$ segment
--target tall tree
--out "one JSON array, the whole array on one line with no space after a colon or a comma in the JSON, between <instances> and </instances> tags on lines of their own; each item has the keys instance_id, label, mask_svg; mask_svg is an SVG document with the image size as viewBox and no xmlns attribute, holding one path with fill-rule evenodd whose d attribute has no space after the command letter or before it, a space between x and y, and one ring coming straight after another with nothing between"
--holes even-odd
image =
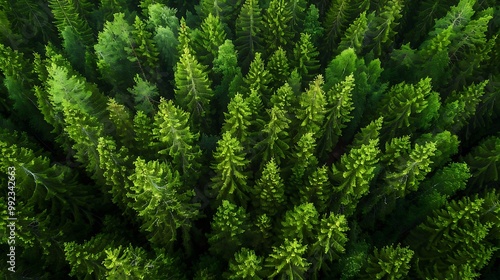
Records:
<instances>
[{"instance_id":1,"label":"tall tree","mask_svg":"<svg viewBox=\"0 0 500 280\"><path fill-rule=\"evenodd\" d=\"M312 80L317 73L320 66L318 58L319 53L314 45L311 40L311 36L307 33L300 33L300 39L295 45L293 50L293 54L294 58L293 65L298 71L302 78L302 85L305 86L308 82Z\"/></svg>"},{"instance_id":2,"label":"tall tree","mask_svg":"<svg viewBox=\"0 0 500 280\"><path fill-rule=\"evenodd\" d=\"M303 245L299 240L286 238L282 244L278 247L273 247L273 251L266 260L266 267L269 267L274 272L268 277L275 277L277 276L282 279L303 279L310 265L305 257L307 249L307 245Z\"/></svg>"},{"instance_id":3,"label":"tall tree","mask_svg":"<svg viewBox=\"0 0 500 280\"><path fill-rule=\"evenodd\" d=\"M247 248L243 248L235 254L234 257L229 264L229 272L227 278L233 280L239 279L252 280L256 280L263 279L263 258L256 255L255 251Z\"/></svg>"},{"instance_id":4,"label":"tall tree","mask_svg":"<svg viewBox=\"0 0 500 280\"><path fill-rule=\"evenodd\" d=\"M356 54L360 55L363 49L365 36L368 29L368 19L365 11L360 14L355 20L354 22L350 24L345 33L342 37L338 47L337 51L340 52L349 48L353 48Z\"/></svg>"},{"instance_id":5,"label":"tall tree","mask_svg":"<svg viewBox=\"0 0 500 280\"><path fill-rule=\"evenodd\" d=\"M300 137L306 133L309 132L313 133L314 137L318 138L322 136L321 126L322 126L324 119L326 102L323 87L324 80L322 75L318 75L314 81L310 83L309 87L306 92L302 93L300 97L300 109L297 110L297 117L300 121L300 126L298 134L298 137Z\"/></svg>"},{"instance_id":6,"label":"tall tree","mask_svg":"<svg viewBox=\"0 0 500 280\"><path fill-rule=\"evenodd\" d=\"M500 157L498 152L500 149L500 137L491 136L483 141L477 146L465 157L465 162L470 166L472 177L470 181L471 185L476 187L485 187L489 183L494 182L498 182L500 179L499 173L500 169Z\"/></svg>"},{"instance_id":7,"label":"tall tree","mask_svg":"<svg viewBox=\"0 0 500 280\"><path fill-rule=\"evenodd\" d=\"M228 105L228 113L224 112L225 117L225 121L223 127L223 132L229 132L239 143L243 144L247 143L247 138L249 135L248 129L251 125L252 120L251 119L252 113L247 100L243 98L241 94L236 94Z\"/></svg>"},{"instance_id":8,"label":"tall tree","mask_svg":"<svg viewBox=\"0 0 500 280\"><path fill-rule=\"evenodd\" d=\"M410 249L405 247L401 248L399 244L397 247L391 246L386 246L381 249L375 248L374 252L369 258L367 262L365 271L362 275L363 279L405 279L410 269L410 265L414 252Z\"/></svg>"},{"instance_id":9,"label":"tall tree","mask_svg":"<svg viewBox=\"0 0 500 280\"><path fill-rule=\"evenodd\" d=\"M196 57L202 65L212 67L213 65L214 58L216 58L218 53L219 47L223 44L226 39L226 33L222 24L221 18L210 13L203 21L200 27L194 38L194 45L196 54Z\"/></svg>"},{"instance_id":10,"label":"tall tree","mask_svg":"<svg viewBox=\"0 0 500 280\"><path fill-rule=\"evenodd\" d=\"M265 163L273 158L279 166L282 159L286 158L290 140L287 132L290 121L286 116L286 112L278 107L274 107L268 110L269 120L262 130L262 140L256 144L255 148L257 153L257 157L261 163L260 165L261 170Z\"/></svg>"},{"instance_id":11,"label":"tall tree","mask_svg":"<svg viewBox=\"0 0 500 280\"><path fill-rule=\"evenodd\" d=\"M283 206L286 201L284 190L285 188L283 180L280 175L280 169L273 158L265 164L265 165L260 178L256 181L256 185L254 189L254 195L256 198L255 205L259 212L263 212L271 217L275 216L281 212Z\"/></svg>"},{"instance_id":12,"label":"tall tree","mask_svg":"<svg viewBox=\"0 0 500 280\"><path fill-rule=\"evenodd\" d=\"M397 31L396 29L402 16L402 12L404 5L404 0L389 0L377 14L373 20L369 25L367 35L370 41L369 47L374 53L378 57L380 57L384 51L392 45Z\"/></svg>"}]
</instances>

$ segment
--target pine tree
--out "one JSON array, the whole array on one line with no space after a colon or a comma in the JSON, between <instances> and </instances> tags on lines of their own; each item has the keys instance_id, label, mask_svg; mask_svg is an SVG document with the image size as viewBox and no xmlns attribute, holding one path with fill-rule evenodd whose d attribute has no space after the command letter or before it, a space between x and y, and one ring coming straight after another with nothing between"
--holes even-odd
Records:
<instances>
[{"instance_id":1,"label":"pine tree","mask_svg":"<svg viewBox=\"0 0 500 280\"><path fill-rule=\"evenodd\" d=\"M245 170L249 162L245 157L243 150L243 148L238 140L232 136L230 132L225 132L217 144L217 149L214 155L215 162L212 167L216 173L216 176L212 178L212 189L217 192L217 201L227 200L231 203L236 203L239 205L246 206L249 198L249 188L247 184L247 177Z\"/></svg>"},{"instance_id":2,"label":"pine tree","mask_svg":"<svg viewBox=\"0 0 500 280\"><path fill-rule=\"evenodd\" d=\"M139 110L134 117L133 122L135 138L135 144L133 148L138 152L134 154L139 154L143 157L147 159L151 159L157 155L158 149L158 143L154 136L153 130L154 126L153 124L154 120L143 112ZM149 143L146 145L141 145L141 143Z\"/></svg>"},{"instance_id":3,"label":"pine tree","mask_svg":"<svg viewBox=\"0 0 500 280\"><path fill-rule=\"evenodd\" d=\"M135 106L134 107L137 111L141 111L147 114L152 114L156 109L156 105L159 94L158 90L155 84L153 84L142 78L138 74L134 78L135 83L134 87L127 90L132 94Z\"/></svg>"},{"instance_id":4,"label":"pine tree","mask_svg":"<svg viewBox=\"0 0 500 280\"><path fill-rule=\"evenodd\" d=\"M230 260L234 255L245 242L245 236L248 229L248 216L243 207L240 207L224 199L219 207L211 223L212 230L208 237L208 241L211 246L210 249L213 253L221 257L226 260Z\"/></svg>"},{"instance_id":5,"label":"pine tree","mask_svg":"<svg viewBox=\"0 0 500 280\"><path fill-rule=\"evenodd\" d=\"M196 57L202 65L211 67L214 60L217 56L219 48L226 40L226 34L220 17L210 14L203 20L199 31L197 34L198 36L194 37L194 43L196 47Z\"/></svg>"},{"instance_id":6,"label":"pine tree","mask_svg":"<svg viewBox=\"0 0 500 280\"><path fill-rule=\"evenodd\" d=\"M364 46L364 41L368 27L368 20L366 14L366 12L362 12L349 27L348 27L339 44L337 51L340 52L350 48L354 49L356 54L360 55Z\"/></svg>"},{"instance_id":7,"label":"pine tree","mask_svg":"<svg viewBox=\"0 0 500 280\"><path fill-rule=\"evenodd\" d=\"M137 72L136 66L137 64L129 60L129 54L126 50L126 48L130 48L132 43L132 35L133 27L126 21L124 13L115 13L113 21L105 22L104 29L98 34L98 41L94 48L97 59L97 66L103 79L105 80L115 87L120 88L125 88L130 87L134 77Z\"/></svg>"},{"instance_id":8,"label":"pine tree","mask_svg":"<svg viewBox=\"0 0 500 280\"><path fill-rule=\"evenodd\" d=\"M280 235L282 239L296 239L300 242L304 242L306 244L313 240L315 235L313 233L315 228L318 223L319 219L319 214L316 209L312 203L303 203L286 212L281 223L282 227Z\"/></svg>"},{"instance_id":9,"label":"pine tree","mask_svg":"<svg viewBox=\"0 0 500 280\"><path fill-rule=\"evenodd\" d=\"M192 133L188 124L189 118L189 114L185 112L181 109L175 106L171 100L167 101L161 98L158 111L155 117L153 129L153 137L161 143L161 147L166 147L158 152L161 154L167 154L174 165L174 169L180 172L183 177L192 179L196 178L197 171L199 167L198 161L201 154L199 147L195 143L198 138L198 134Z\"/></svg>"},{"instance_id":10,"label":"pine tree","mask_svg":"<svg viewBox=\"0 0 500 280\"><path fill-rule=\"evenodd\" d=\"M297 102L297 99L292 89L288 83L289 82L285 82L285 84L284 84L275 91L271 97L271 102L270 102L272 106L275 106L289 113L293 113L294 112L294 108ZM294 116L290 116L291 119Z\"/></svg>"},{"instance_id":11,"label":"pine tree","mask_svg":"<svg viewBox=\"0 0 500 280\"><path fill-rule=\"evenodd\" d=\"M294 61L293 66L298 69L298 71L302 78L302 84L305 85L314 78L320 66L319 61L317 58L319 53L316 48L311 41L311 36L306 33L301 33L300 39L295 45L293 52L294 57Z\"/></svg>"},{"instance_id":12,"label":"pine tree","mask_svg":"<svg viewBox=\"0 0 500 280\"><path fill-rule=\"evenodd\" d=\"M278 47L278 49L269 57L266 69L269 71L271 80L270 82L273 89L278 89L289 76L290 74L290 67L287 56L286 51L282 47Z\"/></svg>"},{"instance_id":13,"label":"pine tree","mask_svg":"<svg viewBox=\"0 0 500 280\"><path fill-rule=\"evenodd\" d=\"M249 135L248 129L251 125L252 120L251 119L252 113L248 104L248 100L244 99L241 94L236 94L228 105L228 113L224 112L225 120L223 128L223 132L229 132L233 138L243 144L247 142L247 138Z\"/></svg>"},{"instance_id":14,"label":"pine tree","mask_svg":"<svg viewBox=\"0 0 500 280\"><path fill-rule=\"evenodd\" d=\"M324 267L325 263L331 262L340 258L345 252L345 247L348 240L347 236L347 232L349 229L345 215L336 215L330 212L327 216L326 214L321 219L318 229L317 236L315 241L310 248L308 253L309 257L312 262L313 275L317 278L317 273Z\"/></svg>"},{"instance_id":15,"label":"pine tree","mask_svg":"<svg viewBox=\"0 0 500 280\"><path fill-rule=\"evenodd\" d=\"M191 223L199 216L197 205L190 202L194 195L194 191L183 191L181 179L179 173L171 168L168 164L155 161L146 162L139 157L135 162L135 171L129 178L133 183L132 192L128 195L133 201L130 206L136 210L143 223L141 228L149 233L148 237L151 243L161 247L172 248L172 242L177 239L177 229L181 228L185 231L191 227Z\"/></svg>"},{"instance_id":16,"label":"pine tree","mask_svg":"<svg viewBox=\"0 0 500 280\"><path fill-rule=\"evenodd\" d=\"M204 118L210 111L209 104L213 94L211 87L211 83L207 75L203 66L199 64L195 56L190 52L189 48L184 48L183 52L178 63L177 64L175 74L175 93L176 99L183 109L187 111L191 114L191 124L194 125L193 128L198 128L202 123L205 124Z\"/></svg>"},{"instance_id":17,"label":"pine tree","mask_svg":"<svg viewBox=\"0 0 500 280\"><path fill-rule=\"evenodd\" d=\"M110 98L108 102L107 107L109 113L109 117L114 126L115 131L114 133L117 139L123 146L128 147L132 147L134 140L134 134L130 132L133 131L133 122L129 111L124 105L117 103L114 99Z\"/></svg>"},{"instance_id":18,"label":"pine tree","mask_svg":"<svg viewBox=\"0 0 500 280\"><path fill-rule=\"evenodd\" d=\"M300 96L300 109L297 110L297 117L300 122L300 126L299 130L298 137L300 137L306 133L309 132L313 133L314 137L318 138L322 136L321 127L323 123L325 114L325 104L326 106L325 94L322 87L324 82L322 75L318 75L314 81L310 83L308 90Z\"/></svg>"},{"instance_id":19,"label":"pine tree","mask_svg":"<svg viewBox=\"0 0 500 280\"><path fill-rule=\"evenodd\" d=\"M372 50L377 57L381 56L383 52L393 44L394 38L396 34L396 29L402 16L402 12L404 5L404 1L400 0L389 0L383 7L379 13L375 17L372 22L369 26L367 33L368 38L372 42L369 45Z\"/></svg>"},{"instance_id":20,"label":"pine tree","mask_svg":"<svg viewBox=\"0 0 500 280\"><path fill-rule=\"evenodd\" d=\"M243 90L245 92L249 92L254 89L261 97L266 105L269 101L270 97L270 93L269 84L271 81L271 75L265 67L264 63L261 57L261 53L255 53L255 57L251 63L249 70L247 74L244 79L245 87Z\"/></svg>"},{"instance_id":21,"label":"pine tree","mask_svg":"<svg viewBox=\"0 0 500 280\"><path fill-rule=\"evenodd\" d=\"M81 41L86 44L84 45L91 44L94 40L92 31L88 25L87 21L85 19L83 14L74 6L81 1L63 0L52 0L48 2L55 19L55 23L61 34L68 29L70 29L72 33L78 36Z\"/></svg>"},{"instance_id":22,"label":"pine tree","mask_svg":"<svg viewBox=\"0 0 500 280\"><path fill-rule=\"evenodd\" d=\"M376 137L375 139L370 139L368 143L355 146L349 153L342 156L340 162L332 166L334 185L334 192L338 194L336 201L334 202L335 208L335 212L340 211L347 216L351 216L355 211L359 200L369 192L370 184L376 174L380 155L380 151L378 147L379 142Z\"/></svg>"},{"instance_id":23,"label":"pine tree","mask_svg":"<svg viewBox=\"0 0 500 280\"><path fill-rule=\"evenodd\" d=\"M412 231L407 241L419 261L417 270L419 277L428 277L437 276L435 272L452 271L460 267L468 267L469 272L479 272L489 261L497 249L494 245L500 221L498 217L500 209L493 201L498 201L499 196L494 190L481 198L477 196L473 198L466 197L460 200L451 201L445 208L436 210L425 222Z\"/></svg>"},{"instance_id":24,"label":"pine tree","mask_svg":"<svg viewBox=\"0 0 500 280\"><path fill-rule=\"evenodd\" d=\"M257 157L261 163L261 170L265 163L273 158L279 166L281 160L287 157L287 152L289 148L289 142L288 129L290 121L287 117L285 111L277 107L274 107L268 110L269 120L267 124L265 124L262 130L262 140L255 145L255 148L257 152Z\"/></svg>"},{"instance_id":25,"label":"pine tree","mask_svg":"<svg viewBox=\"0 0 500 280\"><path fill-rule=\"evenodd\" d=\"M273 251L266 260L266 266L273 270L273 273L268 277L275 277L277 276L281 279L303 279L310 265L304 256L307 250L307 245L302 245L302 243L296 239L289 240L287 237L279 247L273 247Z\"/></svg>"},{"instance_id":26,"label":"pine tree","mask_svg":"<svg viewBox=\"0 0 500 280\"><path fill-rule=\"evenodd\" d=\"M398 243L398 247L390 246L386 246L381 249L375 248L374 252L369 258L366 265L366 269L362 279L405 279L410 269L410 263L414 254L414 253L411 249L403 247L402 249Z\"/></svg>"},{"instance_id":27,"label":"pine tree","mask_svg":"<svg viewBox=\"0 0 500 280\"><path fill-rule=\"evenodd\" d=\"M458 92L454 91L446 98L445 103L440 113L440 118L439 125L443 128L457 134L467 123L470 118L475 115L477 107L481 101L481 97L485 94L485 88L488 83L488 79L477 84L472 84L464 89L463 91Z\"/></svg>"},{"instance_id":28,"label":"pine tree","mask_svg":"<svg viewBox=\"0 0 500 280\"><path fill-rule=\"evenodd\" d=\"M431 80L427 78L421 80L415 85L409 85L403 82L392 87L383 100L379 110L379 116L384 115L384 126L383 130L385 135L384 139L388 139L405 134L410 134L414 132L419 128L426 125L437 117L439 103L430 111L425 109L429 106L429 100L438 93L433 92L430 84ZM410 124L416 124L411 127Z\"/></svg>"},{"instance_id":29,"label":"pine tree","mask_svg":"<svg viewBox=\"0 0 500 280\"><path fill-rule=\"evenodd\" d=\"M300 201L299 197L297 197L296 191L306 184L306 180L310 175L316 169L318 164L318 160L315 155L316 144L314 134L310 132L303 135L297 142L294 148L292 154L294 158L290 160L291 162L291 175L289 181L292 187L285 190L288 190L287 195L293 199L294 195L296 201Z\"/></svg>"},{"instance_id":30,"label":"pine tree","mask_svg":"<svg viewBox=\"0 0 500 280\"><path fill-rule=\"evenodd\" d=\"M261 10L258 0L246 0L242 7L236 22L236 36L235 45L238 51L242 69L246 70L247 68L254 59L256 53L262 51L261 40L261 33L263 29L261 14Z\"/></svg>"},{"instance_id":31,"label":"pine tree","mask_svg":"<svg viewBox=\"0 0 500 280\"><path fill-rule=\"evenodd\" d=\"M329 199L331 195L331 186L329 182L328 170L327 166L318 167L309 177L307 184L299 189L300 195L300 202L305 203L310 202L314 204L317 210L321 213L325 211L328 206Z\"/></svg>"},{"instance_id":32,"label":"pine tree","mask_svg":"<svg viewBox=\"0 0 500 280\"><path fill-rule=\"evenodd\" d=\"M279 46L287 50L287 45L294 36L292 28L292 12L289 8L292 3L288 3L283 0L271 0L269 3L269 7L265 10L263 21L264 35L266 44L265 45L269 55L276 51Z\"/></svg>"},{"instance_id":33,"label":"pine tree","mask_svg":"<svg viewBox=\"0 0 500 280\"><path fill-rule=\"evenodd\" d=\"M243 83L243 78L241 70L238 64L238 54L231 40L225 40L223 44L218 49L217 54L213 62L213 72L217 77L213 79L215 85L217 80L221 83L215 86L214 97L218 103L218 108L225 108L230 101L237 93Z\"/></svg>"},{"instance_id":34,"label":"pine tree","mask_svg":"<svg viewBox=\"0 0 500 280\"><path fill-rule=\"evenodd\" d=\"M280 169L273 158L265 164L265 165L260 178L256 181L256 185L254 191L256 209L272 217L276 216L280 211L286 200L284 193L285 186L283 180L280 175Z\"/></svg>"},{"instance_id":35,"label":"pine tree","mask_svg":"<svg viewBox=\"0 0 500 280\"><path fill-rule=\"evenodd\" d=\"M323 135L319 142L319 154L325 154L332 151L342 134L342 129L346 127L348 122L353 118L350 114L353 109L353 105L351 93L355 85L355 82L352 74L345 78L345 80L335 86L326 93L326 98L327 102L324 122L322 126Z\"/></svg>"},{"instance_id":36,"label":"pine tree","mask_svg":"<svg viewBox=\"0 0 500 280\"><path fill-rule=\"evenodd\" d=\"M241 248L241 250L234 254L234 258L230 260L229 267L229 272L227 278L233 280L239 279L252 280L256 280L263 279L262 272L263 268L262 264L263 262L263 258L256 255L254 251L250 249L246 248Z\"/></svg>"},{"instance_id":37,"label":"pine tree","mask_svg":"<svg viewBox=\"0 0 500 280\"><path fill-rule=\"evenodd\" d=\"M303 0L294 0L287 3L287 9L289 9L290 10L291 18L289 25L294 34L299 34L304 28L304 22L306 17L307 1Z\"/></svg>"},{"instance_id":38,"label":"pine tree","mask_svg":"<svg viewBox=\"0 0 500 280\"><path fill-rule=\"evenodd\" d=\"M137 16L136 15L133 27L132 36L133 44L125 48L128 54L128 59L133 62L137 63L141 73L143 79L148 79L155 80L156 76L159 58L158 59L159 54L158 50L154 41L153 36L146 28L146 23Z\"/></svg>"},{"instance_id":39,"label":"pine tree","mask_svg":"<svg viewBox=\"0 0 500 280\"><path fill-rule=\"evenodd\" d=\"M319 19L320 19L320 12L317 7L313 4L311 4L307 9L304 21L302 33L307 33L311 35L311 41L312 41L314 45L319 45L320 38L321 38L324 32L324 28L323 28Z\"/></svg>"}]
</instances>

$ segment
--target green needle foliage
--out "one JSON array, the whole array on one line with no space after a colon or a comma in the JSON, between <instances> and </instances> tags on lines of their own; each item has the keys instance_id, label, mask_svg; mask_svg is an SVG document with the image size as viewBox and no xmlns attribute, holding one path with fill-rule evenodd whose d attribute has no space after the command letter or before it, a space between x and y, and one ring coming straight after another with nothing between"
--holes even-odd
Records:
<instances>
[{"instance_id":1,"label":"green needle foliage","mask_svg":"<svg viewBox=\"0 0 500 280\"><path fill-rule=\"evenodd\" d=\"M15 266L9 259L0 263L0 277L8 279L339 279L497 279L500 250L499 188L500 178L500 8L496 0L370 0L134 0L0 0L0 184L6 188L0 194L0 248L8 254L15 250Z\"/></svg>"}]
</instances>

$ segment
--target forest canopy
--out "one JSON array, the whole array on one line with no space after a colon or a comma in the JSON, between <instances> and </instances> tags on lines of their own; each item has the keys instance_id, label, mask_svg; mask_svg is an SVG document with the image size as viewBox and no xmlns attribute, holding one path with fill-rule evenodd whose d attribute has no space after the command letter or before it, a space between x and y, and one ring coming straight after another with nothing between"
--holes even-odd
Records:
<instances>
[{"instance_id":1,"label":"forest canopy","mask_svg":"<svg viewBox=\"0 0 500 280\"><path fill-rule=\"evenodd\" d=\"M495 0L222 0L214 1L140 0L0 0L0 213L1 278L12 279L497 279L500 271L500 3Z\"/></svg>"}]
</instances>

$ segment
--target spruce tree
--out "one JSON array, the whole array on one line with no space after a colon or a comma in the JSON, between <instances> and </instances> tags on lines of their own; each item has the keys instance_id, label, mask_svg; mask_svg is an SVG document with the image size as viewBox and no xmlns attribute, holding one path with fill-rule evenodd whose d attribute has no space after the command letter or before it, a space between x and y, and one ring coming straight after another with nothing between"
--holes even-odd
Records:
<instances>
[{"instance_id":1,"label":"spruce tree","mask_svg":"<svg viewBox=\"0 0 500 280\"><path fill-rule=\"evenodd\" d=\"M281 47L287 50L287 45L294 36L292 28L292 12L288 7L293 3L288 3L284 0L272 0L269 2L269 6L265 11L263 19L263 24L266 50L269 55Z\"/></svg>"},{"instance_id":2,"label":"spruce tree","mask_svg":"<svg viewBox=\"0 0 500 280\"><path fill-rule=\"evenodd\" d=\"M256 255L255 251L247 248L241 248L241 250L234 254L234 258L230 261L229 266L229 272L227 278L233 280L239 279L252 280L256 280L263 279L263 263L263 258Z\"/></svg>"},{"instance_id":3,"label":"spruce tree","mask_svg":"<svg viewBox=\"0 0 500 280\"><path fill-rule=\"evenodd\" d=\"M296 239L288 239L287 237L279 247L273 247L273 251L266 260L266 267L268 267L274 272L268 277L278 277L282 279L303 279L310 265L305 257L307 249L307 245L302 245L302 243Z\"/></svg>"},{"instance_id":4,"label":"spruce tree","mask_svg":"<svg viewBox=\"0 0 500 280\"><path fill-rule=\"evenodd\" d=\"M261 135L262 139L260 142L256 143L255 147L257 154L257 158L261 163L260 167L262 168L264 164L272 158L273 158L279 166L282 159L286 158L289 147L289 142L288 129L290 121L286 116L286 112L278 107L274 107L269 110L268 109L269 119L268 123L264 125Z\"/></svg>"},{"instance_id":5,"label":"spruce tree","mask_svg":"<svg viewBox=\"0 0 500 280\"><path fill-rule=\"evenodd\" d=\"M246 169L249 162L245 157L245 153L243 152L243 148L238 140L232 136L230 132L225 132L217 144L217 149L214 154L215 161L211 168L217 173L212 179L213 183L212 188L217 194L217 201L227 200L228 202L237 204L238 205L246 206L249 199L249 188L246 181L248 177L246 174Z\"/></svg>"},{"instance_id":6,"label":"spruce tree","mask_svg":"<svg viewBox=\"0 0 500 280\"><path fill-rule=\"evenodd\" d=\"M306 33L301 33L299 41L295 45L293 50L294 60L293 66L297 69L302 78L302 84L305 85L314 78L320 66L319 61L317 58L319 53L316 49L311 40L311 36Z\"/></svg>"},{"instance_id":7,"label":"spruce tree","mask_svg":"<svg viewBox=\"0 0 500 280\"><path fill-rule=\"evenodd\" d=\"M381 249L375 248L374 252L369 258L367 262L365 271L362 275L363 279L405 279L410 269L410 264L414 253L411 249L403 247L402 249L399 244L397 247L391 246L386 246Z\"/></svg>"},{"instance_id":8,"label":"spruce tree","mask_svg":"<svg viewBox=\"0 0 500 280\"><path fill-rule=\"evenodd\" d=\"M258 0L245 0L238 17L236 21L236 36L235 45L237 48L243 71L245 71L254 59L256 53L262 51L261 33L263 29L263 26L261 14L261 10Z\"/></svg>"},{"instance_id":9,"label":"spruce tree","mask_svg":"<svg viewBox=\"0 0 500 280\"><path fill-rule=\"evenodd\" d=\"M260 178L256 181L256 185L254 191L256 209L272 217L276 216L276 214L280 213L282 207L286 201L286 198L284 192L285 186L283 180L280 175L280 169L273 158L265 164L265 165Z\"/></svg>"}]
</instances>

